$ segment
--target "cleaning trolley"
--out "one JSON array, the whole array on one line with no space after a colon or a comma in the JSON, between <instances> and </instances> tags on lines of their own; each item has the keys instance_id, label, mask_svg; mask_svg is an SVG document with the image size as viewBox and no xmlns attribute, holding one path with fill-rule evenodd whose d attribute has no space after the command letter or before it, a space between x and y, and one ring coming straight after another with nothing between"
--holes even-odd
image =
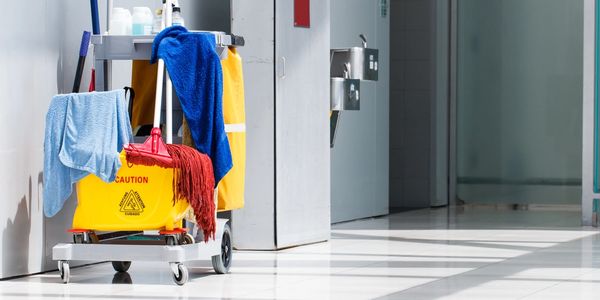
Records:
<instances>
[{"instance_id":1,"label":"cleaning trolley","mask_svg":"<svg viewBox=\"0 0 600 300\"><path fill-rule=\"evenodd\" d=\"M115 182L108 183L91 174L76 184L78 204L74 215L72 227L73 242L58 244L53 248L53 259L58 261L59 274L65 284L70 280L70 261L111 261L115 271L124 272L128 270L132 261L159 261L168 263L172 272L174 282L179 285L186 283L189 277L185 262L210 259L216 274L228 273L232 260L232 237L228 219L220 219L214 214L216 229L214 239L201 238L206 241L196 241L193 233L198 231L198 225L185 220L190 210L190 204L185 198L175 202L174 172L172 168L146 165L131 164L124 150L120 155L122 166L118 171ZM109 90L111 60L149 60L154 36L119 36L103 35L95 31L90 40L94 46L94 53L97 90ZM152 149L163 147L160 129L163 81L166 81L165 126L167 144L173 143L172 112L172 83L163 61L159 59L158 66L153 130L148 142ZM243 38L219 32L211 32L216 39L217 53L222 56L227 55L227 46L243 46ZM172 24L172 0L167 0L163 6L163 27ZM217 192L215 188L213 200L217 202ZM112 0L107 11L112 11Z\"/></svg>"}]
</instances>

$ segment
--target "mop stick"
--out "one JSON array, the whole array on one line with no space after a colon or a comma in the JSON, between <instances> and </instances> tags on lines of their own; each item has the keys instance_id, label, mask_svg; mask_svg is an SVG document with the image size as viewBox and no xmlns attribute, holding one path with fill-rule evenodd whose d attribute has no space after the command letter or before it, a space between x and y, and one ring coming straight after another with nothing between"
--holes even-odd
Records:
<instances>
[{"instance_id":1,"label":"mop stick","mask_svg":"<svg viewBox=\"0 0 600 300\"><path fill-rule=\"evenodd\" d=\"M75 78L72 90L73 94L79 92L82 76L84 70L85 62L89 46L90 38L90 32L84 30L82 37L79 54L79 58L75 75Z\"/></svg>"},{"instance_id":2,"label":"mop stick","mask_svg":"<svg viewBox=\"0 0 600 300\"><path fill-rule=\"evenodd\" d=\"M166 132L166 144L173 144L173 139L172 135L173 131L172 124L172 95L173 91L172 86L172 82L168 71L166 71ZM171 0L168 0L166 6L166 10L163 14L163 19L165 19L166 27L172 26L172 9Z\"/></svg>"},{"instance_id":3,"label":"mop stick","mask_svg":"<svg viewBox=\"0 0 600 300\"><path fill-rule=\"evenodd\" d=\"M92 30L93 34L97 35L100 34L99 11L98 13L98 1L96 0L90 0L91 12L92 26Z\"/></svg>"},{"instance_id":4,"label":"mop stick","mask_svg":"<svg viewBox=\"0 0 600 300\"><path fill-rule=\"evenodd\" d=\"M162 105L163 82L164 78L165 68L164 60L160 58L158 60L158 66L157 79L155 99L155 105L153 127L156 128L160 128L160 120ZM167 93L166 98L167 122L167 143L172 143L172 141L168 141L170 135L172 140L172 134L169 134L169 127L173 127L169 125L169 115L172 109L172 89L172 85L167 71ZM161 28L166 28L172 22L170 17L171 7L171 0L167 0L163 7L163 12Z\"/></svg>"}]
</instances>

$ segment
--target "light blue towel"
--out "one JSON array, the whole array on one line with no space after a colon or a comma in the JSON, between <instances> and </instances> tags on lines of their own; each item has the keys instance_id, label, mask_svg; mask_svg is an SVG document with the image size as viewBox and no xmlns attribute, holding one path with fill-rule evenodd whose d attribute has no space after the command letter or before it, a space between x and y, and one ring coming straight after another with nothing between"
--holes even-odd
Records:
<instances>
[{"instance_id":1,"label":"light blue towel","mask_svg":"<svg viewBox=\"0 0 600 300\"><path fill-rule=\"evenodd\" d=\"M133 140L124 92L123 90L105 92L77 93L53 96L46 118L46 126L44 146L44 214L48 217L54 216L63 206L65 201L72 194L72 184L80 180L91 173L108 182L114 181L117 172L121 165L119 154L125 144Z\"/></svg>"}]
</instances>

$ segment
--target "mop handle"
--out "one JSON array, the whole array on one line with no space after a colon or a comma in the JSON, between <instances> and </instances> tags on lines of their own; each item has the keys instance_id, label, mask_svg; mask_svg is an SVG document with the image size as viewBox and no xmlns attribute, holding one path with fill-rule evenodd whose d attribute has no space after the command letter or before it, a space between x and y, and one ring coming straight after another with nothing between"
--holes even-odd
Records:
<instances>
[{"instance_id":1,"label":"mop handle","mask_svg":"<svg viewBox=\"0 0 600 300\"><path fill-rule=\"evenodd\" d=\"M165 72L166 80L166 139L166 144L173 144L173 132L172 123L173 125L172 116L172 93L173 95L172 86L172 82L168 70ZM166 4L167 7L166 14L163 14L166 20L166 26L168 27L172 26L172 14L173 6L169 3Z\"/></svg>"},{"instance_id":2,"label":"mop handle","mask_svg":"<svg viewBox=\"0 0 600 300\"><path fill-rule=\"evenodd\" d=\"M72 92L75 93L79 92L82 75L84 70L85 62L89 46L90 38L90 32L84 30L82 37L80 46L79 57L77 66L75 76Z\"/></svg>"},{"instance_id":3,"label":"mop handle","mask_svg":"<svg viewBox=\"0 0 600 300\"><path fill-rule=\"evenodd\" d=\"M97 35L100 34L100 25L98 7L98 0L90 0L91 13L92 25L93 31L92 29L93 34Z\"/></svg>"},{"instance_id":4,"label":"mop handle","mask_svg":"<svg viewBox=\"0 0 600 300\"><path fill-rule=\"evenodd\" d=\"M155 101L155 106L153 126L155 128L160 128L161 107L162 103L163 82L164 78L165 66L163 59L159 59L158 62L157 79ZM161 28L166 28L172 20L170 16L172 9L171 5L173 0L166 0L166 2L163 6L163 12L162 23ZM167 99L169 96L167 93ZM169 132L166 134L169 135Z\"/></svg>"}]
</instances>

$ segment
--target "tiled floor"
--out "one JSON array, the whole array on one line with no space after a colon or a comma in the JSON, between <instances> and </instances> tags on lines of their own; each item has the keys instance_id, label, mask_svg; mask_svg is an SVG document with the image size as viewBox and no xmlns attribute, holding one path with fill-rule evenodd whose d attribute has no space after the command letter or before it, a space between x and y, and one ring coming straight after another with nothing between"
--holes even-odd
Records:
<instances>
[{"instance_id":1,"label":"tiled floor","mask_svg":"<svg viewBox=\"0 0 600 300\"><path fill-rule=\"evenodd\" d=\"M298 247L278 252L259 252L239 251L235 253L233 271L228 275L214 275L208 261L192 269L190 282L180 288L172 283L171 274L166 264L154 263L134 263L128 274L115 275L109 263L73 269L71 283L67 285L61 284L57 272L0 282L0 299L36 299L41 297L79 299L211 299L215 298L240 299L521 299L597 299L600 295L600 231L578 226L579 214L575 212L542 212L438 209L399 213L388 217L351 222L333 226L331 242Z\"/></svg>"}]
</instances>

